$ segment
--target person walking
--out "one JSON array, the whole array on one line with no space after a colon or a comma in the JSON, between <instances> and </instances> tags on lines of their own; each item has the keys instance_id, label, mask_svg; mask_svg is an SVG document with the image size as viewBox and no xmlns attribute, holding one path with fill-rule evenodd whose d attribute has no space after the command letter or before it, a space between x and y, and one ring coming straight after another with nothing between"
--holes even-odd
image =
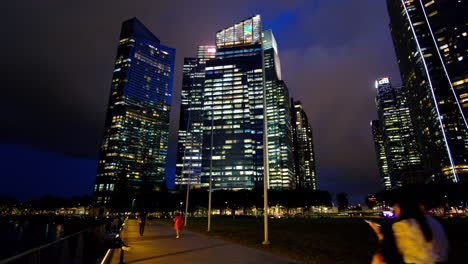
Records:
<instances>
[{"instance_id":1,"label":"person walking","mask_svg":"<svg viewBox=\"0 0 468 264\"><path fill-rule=\"evenodd\" d=\"M371 264L403 264L407 263L418 264L440 264L447 263L448 259L448 240L441 224L431 216L427 214L423 206L411 198L400 198L393 206L398 220L388 228L381 230L380 226L373 222L367 221L376 233L380 243L380 247L379 252L374 255Z\"/></svg>"},{"instance_id":2,"label":"person walking","mask_svg":"<svg viewBox=\"0 0 468 264\"><path fill-rule=\"evenodd\" d=\"M433 217L428 214L423 204L420 204L420 208L424 215L430 227L433 234L433 246L432 248L434 261L438 264L448 263L449 243L444 229L440 223Z\"/></svg>"},{"instance_id":3,"label":"person walking","mask_svg":"<svg viewBox=\"0 0 468 264\"><path fill-rule=\"evenodd\" d=\"M146 212L142 212L139 217L138 221L140 229L139 230L140 236L143 236L144 232L145 224L146 224L146 220L147 216L146 217Z\"/></svg>"},{"instance_id":4,"label":"person walking","mask_svg":"<svg viewBox=\"0 0 468 264\"><path fill-rule=\"evenodd\" d=\"M392 230L395 237L395 242L399 252L402 256L405 263L424 264L434 264L435 262L433 254L433 241L434 235L428 222L418 203L411 199L402 199L394 205L395 214L398 216L398 221L392 225Z\"/></svg>"},{"instance_id":5,"label":"person walking","mask_svg":"<svg viewBox=\"0 0 468 264\"><path fill-rule=\"evenodd\" d=\"M176 232L176 238L179 239L180 237L180 229L182 228L183 224L184 221L182 215L181 217L180 213L177 213L175 218L173 219L174 223L174 229Z\"/></svg>"}]
</instances>

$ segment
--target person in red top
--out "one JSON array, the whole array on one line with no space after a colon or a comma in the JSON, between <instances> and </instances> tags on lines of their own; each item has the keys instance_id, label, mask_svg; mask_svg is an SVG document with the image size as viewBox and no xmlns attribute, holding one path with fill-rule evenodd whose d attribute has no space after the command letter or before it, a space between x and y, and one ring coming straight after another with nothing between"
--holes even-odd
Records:
<instances>
[{"instance_id":1,"label":"person in red top","mask_svg":"<svg viewBox=\"0 0 468 264\"><path fill-rule=\"evenodd\" d=\"M173 219L174 223L174 230L176 230L176 237L177 239L180 238L180 230L182 227L184 221L182 217L179 213L177 213L175 218Z\"/></svg>"}]
</instances>

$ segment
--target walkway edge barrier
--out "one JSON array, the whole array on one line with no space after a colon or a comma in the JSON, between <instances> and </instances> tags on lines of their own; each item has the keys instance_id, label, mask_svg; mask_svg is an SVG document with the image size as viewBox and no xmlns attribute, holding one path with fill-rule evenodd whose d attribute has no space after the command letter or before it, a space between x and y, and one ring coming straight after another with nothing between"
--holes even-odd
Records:
<instances>
[{"instance_id":1,"label":"walkway edge barrier","mask_svg":"<svg viewBox=\"0 0 468 264\"><path fill-rule=\"evenodd\" d=\"M77 235L86 231L88 230L86 229L81 231L80 231L62 238L49 243L32 249L25 251L19 254L9 258L1 260L0 263L1 264L5 264L18 259L35 252L48 247Z\"/></svg>"},{"instance_id":2,"label":"walkway edge barrier","mask_svg":"<svg viewBox=\"0 0 468 264\"><path fill-rule=\"evenodd\" d=\"M111 260L115 249L113 248L109 248L106 253L104 257L100 263L101 264L108 264L110 260ZM122 232L128 219L128 216L124 221L118 232L115 237L119 237L121 232ZM2 264L1 262L0 264Z\"/></svg>"}]
</instances>

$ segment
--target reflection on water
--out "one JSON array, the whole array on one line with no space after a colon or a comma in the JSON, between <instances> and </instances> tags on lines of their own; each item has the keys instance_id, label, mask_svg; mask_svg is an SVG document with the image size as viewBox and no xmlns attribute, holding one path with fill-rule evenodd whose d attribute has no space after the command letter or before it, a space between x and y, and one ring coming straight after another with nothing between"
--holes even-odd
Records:
<instances>
[{"instance_id":1,"label":"reflection on water","mask_svg":"<svg viewBox=\"0 0 468 264\"><path fill-rule=\"evenodd\" d=\"M34 219L34 217L30 220L23 219L17 220L0 219L0 246L0 260L9 257L16 255L30 249L46 244L83 229L87 225L74 221L67 221L60 223L56 222L54 218L40 218Z\"/></svg>"}]
</instances>

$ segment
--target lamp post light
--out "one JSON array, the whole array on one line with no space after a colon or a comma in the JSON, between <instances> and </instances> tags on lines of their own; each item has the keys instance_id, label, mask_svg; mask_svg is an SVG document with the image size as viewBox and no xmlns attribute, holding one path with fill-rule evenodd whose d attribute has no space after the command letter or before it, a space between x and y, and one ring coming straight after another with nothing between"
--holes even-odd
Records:
<instances>
[{"instance_id":1,"label":"lamp post light","mask_svg":"<svg viewBox=\"0 0 468 264\"><path fill-rule=\"evenodd\" d=\"M207 232L210 232L211 228L211 214L212 194L212 181L213 181L212 177L213 169L212 171L213 161L213 142L214 122L214 110L212 107L211 112L211 139L210 158L210 163L209 182L209 188L208 207L208 221Z\"/></svg>"},{"instance_id":2,"label":"lamp post light","mask_svg":"<svg viewBox=\"0 0 468 264\"><path fill-rule=\"evenodd\" d=\"M189 195L189 190L190 186L188 182L187 187L186 198L185 213L184 225L186 228L187 224L188 211Z\"/></svg>"},{"instance_id":3,"label":"lamp post light","mask_svg":"<svg viewBox=\"0 0 468 264\"><path fill-rule=\"evenodd\" d=\"M260 38L262 45L262 49L261 53L262 59L262 64L263 86L263 180L264 212L264 240L262 243L264 246L270 244L268 233L268 197L269 173L268 140L268 132L267 109L267 103L266 96L267 98L266 83L265 66L264 62L265 60L264 56L263 41L262 37Z\"/></svg>"}]
</instances>

